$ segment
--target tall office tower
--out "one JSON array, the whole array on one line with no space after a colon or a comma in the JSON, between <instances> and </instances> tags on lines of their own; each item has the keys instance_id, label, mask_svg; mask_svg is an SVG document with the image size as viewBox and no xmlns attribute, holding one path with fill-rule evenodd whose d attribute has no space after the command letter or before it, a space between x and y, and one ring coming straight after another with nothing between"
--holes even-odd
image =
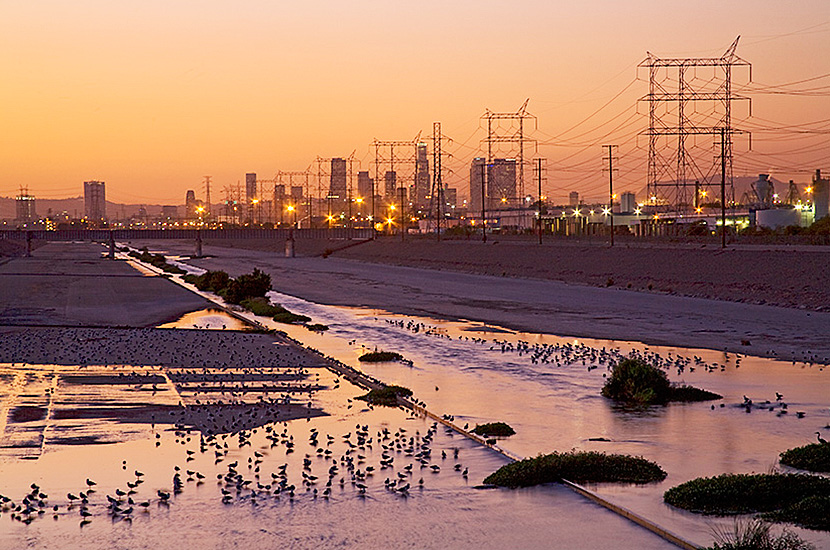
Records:
<instances>
[{"instance_id":1,"label":"tall office tower","mask_svg":"<svg viewBox=\"0 0 830 550\"><path fill-rule=\"evenodd\" d=\"M84 182L84 192L85 214L87 220L93 223L100 223L106 219L106 209L105 186L105 182L93 181Z\"/></svg>"},{"instance_id":2,"label":"tall office tower","mask_svg":"<svg viewBox=\"0 0 830 550\"><path fill-rule=\"evenodd\" d=\"M579 194L577 191L572 191L569 195L569 205L574 208L579 206L580 203Z\"/></svg>"},{"instance_id":3,"label":"tall office tower","mask_svg":"<svg viewBox=\"0 0 830 550\"><path fill-rule=\"evenodd\" d=\"M396 171L388 171L385 173L384 180L385 198L390 199L396 198L397 185L396 178Z\"/></svg>"},{"instance_id":4,"label":"tall office tower","mask_svg":"<svg viewBox=\"0 0 830 550\"><path fill-rule=\"evenodd\" d=\"M473 216L480 215L482 207L482 193L484 186L484 168L487 161L481 157L476 157L472 161L470 169L469 192L470 200L468 206L468 215Z\"/></svg>"},{"instance_id":5,"label":"tall office tower","mask_svg":"<svg viewBox=\"0 0 830 550\"><path fill-rule=\"evenodd\" d=\"M35 197L29 194L27 189L21 188L20 194L15 198L16 204L16 220L19 222L31 222L36 220L37 218L35 210Z\"/></svg>"},{"instance_id":6,"label":"tall office tower","mask_svg":"<svg viewBox=\"0 0 830 550\"><path fill-rule=\"evenodd\" d=\"M414 194L413 203L416 210L429 208L430 184L429 164L427 154L427 145L420 142L417 146L416 167L415 173Z\"/></svg>"},{"instance_id":7,"label":"tall office tower","mask_svg":"<svg viewBox=\"0 0 830 550\"><path fill-rule=\"evenodd\" d=\"M256 173L246 173L245 178L246 204L250 205L254 199L258 199L257 180Z\"/></svg>"},{"instance_id":8,"label":"tall office tower","mask_svg":"<svg viewBox=\"0 0 830 550\"><path fill-rule=\"evenodd\" d=\"M511 206L515 207L517 202L517 180L516 175L517 163L515 159L502 159L496 158L488 167L487 196L488 194L488 205L490 209L506 208Z\"/></svg>"},{"instance_id":9,"label":"tall office tower","mask_svg":"<svg viewBox=\"0 0 830 550\"><path fill-rule=\"evenodd\" d=\"M332 200L344 202L348 199L347 190L347 169L346 160L342 158L331 158L330 187L328 197Z\"/></svg>"},{"instance_id":10,"label":"tall office tower","mask_svg":"<svg viewBox=\"0 0 830 550\"><path fill-rule=\"evenodd\" d=\"M445 184L443 192L443 197L445 205L444 213L448 213L457 207L457 190L454 188L450 188Z\"/></svg>"},{"instance_id":11,"label":"tall office tower","mask_svg":"<svg viewBox=\"0 0 830 550\"><path fill-rule=\"evenodd\" d=\"M370 202L373 194L373 181L368 171L358 171L358 180L357 184L358 190L358 198L363 200L363 202Z\"/></svg>"},{"instance_id":12,"label":"tall office tower","mask_svg":"<svg viewBox=\"0 0 830 550\"><path fill-rule=\"evenodd\" d=\"M303 186L291 186L290 190L290 194L293 201L297 203L301 202L303 199Z\"/></svg>"}]
</instances>

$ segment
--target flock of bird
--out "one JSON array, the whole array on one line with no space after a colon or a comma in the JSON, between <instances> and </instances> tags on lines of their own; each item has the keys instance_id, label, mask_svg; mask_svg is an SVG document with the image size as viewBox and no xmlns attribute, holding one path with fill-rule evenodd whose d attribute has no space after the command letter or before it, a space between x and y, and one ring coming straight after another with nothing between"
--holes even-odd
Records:
<instances>
[{"instance_id":1,"label":"flock of bird","mask_svg":"<svg viewBox=\"0 0 830 550\"><path fill-rule=\"evenodd\" d=\"M436 450L439 426L437 422L428 425L423 433L401 427L393 431L383 425L376 428L358 422L351 431L336 435L324 432L313 426L304 429L295 423L275 422L259 428L228 433L208 435L182 425L174 426L175 443L185 448L183 458L189 467L174 466L170 484L142 491L145 474L137 469L123 486L112 487L103 497L98 496L98 484L87 477L81 490L67 493L66 498L54 504L36 483L31 484L30 491L17 501L0 494L0 514L10 514L12 519L26 524L51 515L55 520L77 514L81 528L98 516L106 515L113 521L131 522L140 515L149 515L154 507L168 508L192 484L199 488L209 480L209 474L201 473L211 466L215 469L217 492L215 498L224 505L276 505L281 499L292 504L297 498L309 501L351 498L376 498L385 493L404 499L425 489L431 477L448 470L460 478L458 482L466 484L470 468L460 462L460 447L448 445ZM300 460L291 458L297 450L305 451ZM189 464L197 460L201 466L201 472ZM452 430L447 429L445 436L452 437ZM120 467L127 470L126 459Z\"/></svg>"}]
</instances>

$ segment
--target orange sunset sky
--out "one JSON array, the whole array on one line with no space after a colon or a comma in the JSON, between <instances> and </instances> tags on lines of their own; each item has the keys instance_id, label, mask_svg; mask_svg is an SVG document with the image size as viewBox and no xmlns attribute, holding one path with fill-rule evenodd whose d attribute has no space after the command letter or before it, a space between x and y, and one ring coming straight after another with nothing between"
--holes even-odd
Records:
<instances>
[{"instance_id":1,"label":"orange sunset sky","mask_svg":"<svg viewBox=\"0 0 830 550\"><path fill-rule=\"evenodd\" d=\"M485 110L514 111L529 97L528 111L538 117L538 155L547 158L546 194L560 201L573 189L587 197L603 198L602 144L619 143L619 189L644 191L647 142L636 135L647 127L646 109L636 100L647 93L647 74L636 68L649 51L664 57L720 56L739 34L738 55L753 64L753 84L742 89L753 100L751 119L744 104L735 107L735 125L752 130L752 152L743 136L736 139L735 176L769 172L778 179L807 182L816 167L830 171L830 8L829 0L694 2L628 0L546 1L302 1L126 0L0 1L0 196L14 196L22 185L38 198L80 196L83 180L106 180L108 200L129 203L182 203L187 189L200 189L203 176L212 175L217 203L223 187L244 179L245 171L269 177L279 170L305 170L316 158L355 155L362 169L372 170L372 139L406 140L432 133L432 121L441 121L444 133L454 140L446 149L453 154L445 181L466 195L470 159L482 152L481 116ZM736 91L747 85L746 71L735 72ZM711 157L711 140L698 148Z\"/></svg>"}]
</instances>

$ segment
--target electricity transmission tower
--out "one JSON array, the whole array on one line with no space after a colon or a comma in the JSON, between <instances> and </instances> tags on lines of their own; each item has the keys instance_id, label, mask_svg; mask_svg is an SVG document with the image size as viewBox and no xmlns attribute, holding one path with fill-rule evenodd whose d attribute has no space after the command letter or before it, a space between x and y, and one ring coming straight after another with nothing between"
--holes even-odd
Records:
<instances>
[{"instance_id":1,"label":"electricity transmission tower","mask_svg":"<svg viewBox=\"0 0 830 550\"><path fill-rule=\"evenodd\" d=\"M397 198L400 204L401 236L405 235L406 222L405 218L406 210L406 187L403 183L411 180L413 189L415 184L415 167L417 163L417 148L420 141L421 135L420 131L412 141L398 140L381 140L375 139L372 144L375 150L375 157L374 161L375 175L373 186L372 205L372 214L373 224L376 217L377 206L375 202L376 190L381 181L387 182L384 173L384 180L381 180L381 166L385 166L393 175L396 188L393 194L384 192L385 199L392 201L391 208ZM407 172L402 175L398 174L396 167L406 167L411 166L411 173L407 167Z\"/></svg>"},{"instance_id":2,"label":"electricity transmission tower","mask_svg":"<svg viewBox=\"0 0 830 550\"><path fill-rule=\"evenodd\" d=\"M452 156L443 150L443 141L453 141L442 133L440 122L434 122L432 139L433 149L433 175L428 212L434 213L434 228L438 239L440 240L441 226L446 214L446 199L444 195L443 180L443 156Z\"/></svg>"},{"instance_id":3,"label":"electricity transmission tower","mask_svg":"<svg viewBox=\"0 0 830 550\"><path fill-rule=\"evenodd\" d=\"M519 199L514 206L521 206L525 196L524 175L526 145L533 147L533 154L537 149L537 140L526 137L526 130L535 130L537 126L537 117L527 112L528 98L522 105L516 112L506 113L491 112L488 108L481 117L481 121L486 121L487 133L486 137L482 140L487 145L487 166L489 167L493 162L494 153L510 156L515 155L517 163L516 197L513 199ZM532 128L527 127L526 122L532 123ZM488 197L481 197L486 201ZM489 197L491 200L495 197Z\"/></svg>"},{"instance_id":4,"label":"electricity transmission tower","mask_svg":"<svg viewBox=\"0 0 830 550\"><path fill-rule=\"evenodd\" d=\"M643 134L648 136L648 205L655 211L660 208L686 213L692 204L697 204L699 197L689 197L689 189L694 188L696 180L700 182L699 192L704 193L718 185L717 172L724 164L730 197L734 202L732 163L733 135L743 133L732 125L732 102L750 99L735 94L732 87L733 71L739 67L747 67L751 82L751 64L736 55L739 36L720 58L659 58L648 52L647 57L638 67L649 70L649 93L640 100L648 105L649 127ZM721 163L720 154L712 155L711 149L722 132L726 137L723 156L726 163ZM710 136L711 141L704 147L708 152L695 154L697 136Z\"/></svg>"}]
</instances>

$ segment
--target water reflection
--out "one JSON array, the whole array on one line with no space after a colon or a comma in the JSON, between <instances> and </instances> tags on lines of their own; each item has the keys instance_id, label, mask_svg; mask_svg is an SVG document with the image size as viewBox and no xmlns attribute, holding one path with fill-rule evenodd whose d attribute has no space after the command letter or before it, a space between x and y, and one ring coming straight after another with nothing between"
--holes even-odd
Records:
<instances>
[{"instance_id":1,"label":"water reflection","mask_svg":"<svg viewBox=\"0 0 830 550\"><path fill-rule=\"evenodd\" d=\"M219 330L238 330L247 331L251 330L250 325L246 324L222 310L217 308L208 308L186 314L174 321L160 325L156 328L196 329Z\"/></svg>"},{"instance_id":2,"label":"water reflection","mask_svg":"<svg viewBox=\"0 0 830 550\"><path fill-rule=\"evenodd\" d=\"M505 331L475 323L395 315L379 310L323 306L274 292L272 300L330 326L328 334L316 336L298 327L283 327L294 337L348 363L357 364L356 357L365 349L381 349L398 352L414 362L412 367L398 363L362 364L359 368L385 381L410 387L437 414L451 414L463 425L505 420L519 433L500 444L524 457L555 450L584 449L641 455L661 464L670 474L662 484L635 487L599 487L598 491L613 494L617 501L668 528L704 544L710 540L709 519L676 511L662 504L662 491L692 478L730 472L765 472L775 466L779 452L814 441L816 431L827 432L830 421L830 371L820 365L809 365L734 354L713 350L650 346L634 342L564 338L551 335ZM532 362L531 355L515 352L521 341L530 346L586 346L596 350L655 353L686 368L668 370L672 380L720 393L725 399L714 403L687 403L634 411L614 406L599 394L608 372L605 365L592 365L590 360L556 364ZM805 536L830 549L830 535L809 532ZM783 394L789 413L775 406L776 392ZM742 405L744 394L756 404L748 414ZM502 352L501 342L511 343L515 351Z\"/></svg>"}]
</instances>

